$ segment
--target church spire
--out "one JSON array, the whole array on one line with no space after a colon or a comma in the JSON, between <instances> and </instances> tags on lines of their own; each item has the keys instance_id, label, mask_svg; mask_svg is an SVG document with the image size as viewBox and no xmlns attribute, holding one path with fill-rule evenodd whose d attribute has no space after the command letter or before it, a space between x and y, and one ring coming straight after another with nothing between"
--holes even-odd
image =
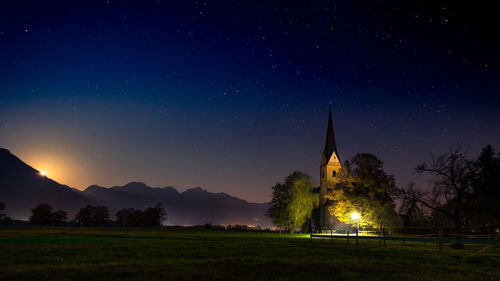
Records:
<instances>
[{"instance_id":1,"label":"church spire","mask_svg":"<svg viewBox=\"0 0 500 281\"><path fill-rule=\"evenodd\" d=\"M327 162L331 157L334 152L336 152L338 157L338 152L337 150L334 132L333 126L332 115L332 110L331 101L330 103L329 118L328 123L326 141L325 145L324 152L323 152L326 158Z\"/></svg>"}]
</instances>

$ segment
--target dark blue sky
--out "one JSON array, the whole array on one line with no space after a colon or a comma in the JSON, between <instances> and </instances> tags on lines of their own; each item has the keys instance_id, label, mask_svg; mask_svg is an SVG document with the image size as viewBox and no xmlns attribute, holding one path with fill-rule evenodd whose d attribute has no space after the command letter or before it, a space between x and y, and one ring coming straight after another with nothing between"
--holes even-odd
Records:
<instances>
[{"instance_id":1,"label":"dark blue sky","mask_svg":"<svg viewBox=\"0 0 500 281\"><path fill-rule=\"evenodd\" d=\"M172 185L180 189L201 186L215 192L225 192L253 201L267 201L270 197L270 187L293 170L303 170L318 180L321 151L324 145L329 101L333 99L334 123L340 156L346 160L360 152L370 152L380 157L402 185L417 179L412 169L432 153L442 153L462 143L474 157L486 143L500 148L499 42L498 14L488 2L463 3L430 1L397 4L390 1L306 1L301 4L283 6L267 1L111 1L2 1L0 7L0 144L39 170L46 170L50 178L80 189L92 184L108 186L139 180L154 186Z\"/></svg>"}]
</instances>

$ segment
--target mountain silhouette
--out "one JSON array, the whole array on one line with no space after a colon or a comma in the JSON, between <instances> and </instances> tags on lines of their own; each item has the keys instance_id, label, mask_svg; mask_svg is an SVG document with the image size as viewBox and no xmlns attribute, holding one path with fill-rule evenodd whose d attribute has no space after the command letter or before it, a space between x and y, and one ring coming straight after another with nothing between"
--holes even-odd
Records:
<instances>
[{"instance_id":1,"label":"mountain silhouette","mask_svg":"<svg viewBox=\"0 0 500 281\"><path fill-rule=\"evenodd\" d=\"M217 224L230 224L259 225L265 227L272 226L270 220L264 215L270 204L265 203L251 203L224 193L212 193L199 187L192 188L180 193L174 187L150 187L140 182L132 182L122 186L116 186L108 188L93 185L80 192L90 199L108 207L111 214L122 208L135 208L142 209L160 202L164 205L168 215L167 224L172 225L199 225L208 223Z\"/></svg>"},{"instance_id":2,"label":"mountain silhouette","mask_svg":"<svg viewBox=\"0 0 500 281\"><path fill-rule=\"evenodd\" d=\"M6 203L6 214L16 219L28 219L31 214L31 209L41 203L46 203L57 209L65 210L71 218L77 212L79 207L94 203L93 201L65 185L60 184L53 180L40 174L40 172L25 163L5 149L0 148L0 202Z\"/></svg>"},{"instance_id":3,"label":"mountain silhouette","mask_svg":"<svg viewBox=\"0 0 500 281\"><path fill-rule=\"evenodd\" d=\"M118 209L131 208L143 209L154 205L159 202L163 203L168 215L166 223L170 225L200 225L208 223L217 224L229 224L258 225L264 227L271 227L273 223L264 215L269 206L269 203L251 203L224 193L212 193L199 187L192 188L180 193L173 187L150 187L141 182L131 182L123 186L115 186L107 188L95 185L91 185L82 191L60 184L44 176L5 149L0 148L0 202L7 204L6 214L16 219L28 219L31 213L31 209L40 203L48 203L56 209L62 209L68 212L68 216L71 220L79 209L89 204L94 205L102 205L109 208L111 220Z\"/></svg>"}]
</instances>

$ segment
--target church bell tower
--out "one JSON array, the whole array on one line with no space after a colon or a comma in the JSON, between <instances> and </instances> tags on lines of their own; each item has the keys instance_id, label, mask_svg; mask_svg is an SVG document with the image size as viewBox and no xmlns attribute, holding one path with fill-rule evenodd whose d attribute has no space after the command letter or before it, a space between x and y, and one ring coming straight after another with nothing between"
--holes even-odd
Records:
<instances>
[{"instance_id":1,"label":"church bell tower","mask_svg":"<svg viewBox=\"0 0 500 281\"><path fill-rule=\"evenodd\" d=\"M330 202L325 197L329 190L334 187L338 180L337 175L341 167L341 163L338 154L333 126L332 115L332 107L330 102L329 116L327 130L325 147L321 157L320 176L320 224L322 229L333 229L335 220L334 216L329 213L328 208Z\"/></svg>"}]
</instances>

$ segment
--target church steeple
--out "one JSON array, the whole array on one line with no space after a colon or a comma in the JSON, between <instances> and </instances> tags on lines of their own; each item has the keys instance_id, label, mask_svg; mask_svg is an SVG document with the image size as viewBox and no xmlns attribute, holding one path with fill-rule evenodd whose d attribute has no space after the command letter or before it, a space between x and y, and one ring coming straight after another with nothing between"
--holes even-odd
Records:
<instances>
[{"instance_id":1,"label":"church steeple","mask_svg":"<svg viewBox=\"0 0 500 281\"><path fill-rule=\"evenodd\" d=\"M329 116L327 129L327 133L325 147L323 152L328 163L328 161L334 152L338 155L334 131L332 117L332 110L331 101L330 103Z\"/></svg>"},{"instance_id":2,"label":"church steeple","mask_svg":"<svg viewBox=\"0 0 500 281\"><path fill-rule=\"evenodd\" d=\"M332 113L332 107L330 102L329 118L328 121L326 141L323 153L322 152L320 171L320 224L322 228L331 230L338 221L330 213L328 209L331 203L325 196L332 188L334 188L338 181L337 173L339 172L342 166L339 159L333 126Z\"/></svg>"}]
</instances>

